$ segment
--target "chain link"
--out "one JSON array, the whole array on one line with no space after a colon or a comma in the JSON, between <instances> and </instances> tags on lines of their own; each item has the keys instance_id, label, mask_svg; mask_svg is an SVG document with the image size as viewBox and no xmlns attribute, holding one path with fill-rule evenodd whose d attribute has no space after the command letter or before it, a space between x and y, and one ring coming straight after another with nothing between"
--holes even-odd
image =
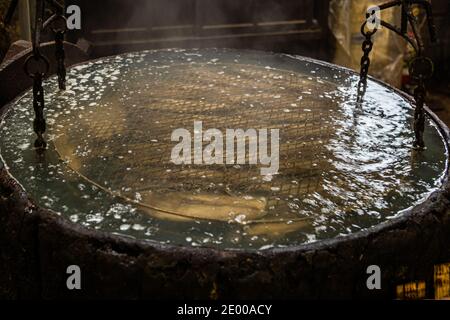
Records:
<instances>
[{"instance_id":1,"label":"chain link","mask_svg":"<svg viewBox=\"0 0 450 320\"><path fill-rule=\"evenodd\" d=\"M64 31L59 31L55 32L55 54L57 65L57 70L59 89L64 90L66 89L66 76L65 59L64 42L63 44L64 38Z\"/></svg>"},{"instance_id":2,"label":"chain link","mask_svg":"<svg viewBox=\"0 0 450 320\"><path fill-rule=\"evenodd\" d=\"M414 116L414 123L413 123L415 138L414 144L414 148L419 149L424 149L425 146L423 137L424 133L425 125L425 113L424 106L427 93L426 92L425 81L430 79L432 76L434 71L434 67L433 63L429 58L419 55L410 62L409 69L410 76L417 85L414 91L414 97L416 106Z\"/></svg>"},{"instance_id":3,"label":"chain link","mask_svg":"<svg viewBox=\"0 0 450 320\"><path fill-rule=\"evenodd\" d=\"M44 109L45 105L44 101L44 91L42 83L45 76L49 70L49 63L45 56L40 53L40 38L43 21L44 12L44 0L36 0L35 7L35 27L33 33L33 50L31 56L26 59L24 66L25 71L33 80L33 107L35 115L35 118L33 122L33 128L37 136L34 145L38 153L43 153L47 146L47 144L43 136L46 130L46 122L44 116ZM36 64L33 71L31 62Z\"/></svg>"},{"instance_id":4,"label":"chain link","mask_svg":"<svg viewBox=\"0 0 450 320\"><path fill-rule=\"evenodd\" d=\"M35 114L35 118L33 123L33 127L36 134L37 134L37 138L34 145L37 150L44 150L47 144L43 136L46 130L46 124L44 116L44 90L42 85L44 74L40 73L35 73L33 77L33 106Z\"/></svg>"},{"instance_id":5,"label":"chain link","mask_svg":"<svg viewBox=\"0 0 450 320\"><path fill-rule=\"evenodd\" d=\"M57 66L56 71L57 71L59 90L66 90L66 74L65 61L64 38L65 34L67 30L67 21L61 10L57 10L43 25L43 29L49 29L53 31L55 43L55 58Z\"/></svg>"},{"instance_id":6,"label":"chain link","mask_svg":"<svg viewBox=\"0 0 450 320\"><path fill-rule=\"evenodd\" d=\"M362 55L361 61L360 78L357 89L357 102L361 102L366 92L367 86L367 79L370 65L371 61L370 58L370 54L373 48L373 44L372 37L378 29L374 29L373 31L365 31L366 22L364 23L361 29L361 33L365 38L362 45L363 57Z\"/></svg>"},{"instance_id":7,"label":"chain link","mask_svg":"<svg viewBox=\"0 0 450 320\"><path fill-rule=\"evenodd\" d=\"M425 147L424 139L423 138L425 126L425 113L424 106L426 95L426 91L424 82L421 78L418 83L418 85L414 91L414 96L416 104L414 116L414 123L413 123L415 138L414 144L414 148L421 149Z\"/></svg>"}]
</instances>

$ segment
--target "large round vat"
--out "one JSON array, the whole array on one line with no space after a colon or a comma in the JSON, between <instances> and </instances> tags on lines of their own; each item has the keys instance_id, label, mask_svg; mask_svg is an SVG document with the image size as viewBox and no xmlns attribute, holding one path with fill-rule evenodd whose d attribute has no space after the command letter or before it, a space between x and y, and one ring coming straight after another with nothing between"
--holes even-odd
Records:
<instances>
[{"instance_id":1,"label":"large round vat","mask_svg":"<svg viewBox=\"0 0 450 320\"><path fill-rule=\"evenodd\" d=\"M40 156L34 149L32 92L26 92L3 108L0 127L1 183L0 219L4 229L0 237L0 247L5 248L0 260L4 271L0 278L1 295L8 297L157 298L174 297L201 298L309 298L349 297L394 297L396 285L421 280L432 282L433 265L449 260L450 226L448 207L448 129L428 109L425 133L426 150L414 150L412 126L414 103L411 98L374 79L370 79L364 102L356 103L357 74L347 69L302 57L249 51L207 49L201 50L163 50L132 53L91 61L71 67L68 71L67 91L57 90L57 79L53 76L45 82L48 149ZM82 290L68 291L66 268L76 264L82 269ZM366 269L369 265L378 265L382 271L382 290L368 290ZM427 295L433 296L433 287L428 287Z\"/></svg>"}]
</instances>

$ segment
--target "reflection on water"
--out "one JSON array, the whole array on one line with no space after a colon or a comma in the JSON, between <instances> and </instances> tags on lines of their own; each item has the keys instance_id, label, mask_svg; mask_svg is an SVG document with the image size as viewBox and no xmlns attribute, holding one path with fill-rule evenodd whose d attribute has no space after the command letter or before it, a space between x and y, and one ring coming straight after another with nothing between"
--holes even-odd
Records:
<instances>
[{"instance_id":1,"label":"reflection on water","mask_svg":"<svg viewBox=\"0 0 450 320\"><path fill-rule=\"evenodd\" d=\"M10 172L40 205L50 208L76 223L108 232L181 245L263 249L301 244L353 233L392 218L423 199L438 186L445 167L446 152L441 136L431 121L427 125L425 139L428 149L421 153L411 151L413 136L411 125L413 111L407 100L371 81L363 105L354 104L357 76L290 56L219 50L164 50L123 55L87 63L70 69L68 75L68 91L58 92L56 77L45 84L49 147L44 160L37 158L33 149L31 93L27 93L12 105L1 125L1 155ZM260 165L174 165L170 160L172 147L171 132L179 127L193 130L193 121L202 121L204 129L280 129L280 168L278 176L260 176Z\"/></svg>"}]
</instances>

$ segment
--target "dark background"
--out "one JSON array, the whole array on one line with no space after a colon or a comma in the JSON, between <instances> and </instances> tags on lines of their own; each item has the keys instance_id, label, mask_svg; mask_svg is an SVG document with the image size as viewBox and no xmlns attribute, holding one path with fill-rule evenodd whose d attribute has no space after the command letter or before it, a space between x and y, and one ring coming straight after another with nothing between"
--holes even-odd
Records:
<instances>
[{"instance_id":1,"label":"dark background","mask_svg":"<svg viewBox=\"0 0 450 320\"><path fill-rule=\"evenodd\" d=\"M67 41L82 44L92 58L132 51L173 47L223 47L293 53L328 61L332 61L335 51L336 42L328 24L330 0L145 0L103 0L99 1L85 0L66 0L66 5L75 4L79 5L82 11L82 30L68 32ZM435 44L428 44L427 53L434 61L436 68L433 80L429 86L432 90L429 100L433 110L450 125L450 0L430 0L433 6L435 23L439 41ZM0 60L1 62L11 44L20 38L20 29L17 22L18 13L10 26L3 25L3 17L11 0L0 0ZM44 35L43 40L53 40L48 36Z\"/></svg>"}]
</instances>

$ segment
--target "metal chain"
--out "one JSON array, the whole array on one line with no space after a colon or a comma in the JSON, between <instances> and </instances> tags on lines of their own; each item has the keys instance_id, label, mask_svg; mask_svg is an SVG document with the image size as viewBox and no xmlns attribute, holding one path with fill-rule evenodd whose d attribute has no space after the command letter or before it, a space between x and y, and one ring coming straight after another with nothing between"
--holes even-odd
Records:
<instances>
[{"instance_id":1,"label":"metal chain","mask_svg":"<svg viewBox=\"0 0 450 320\"><path fill-rule=\"evenodd\" d=\"M37 136L34 144L37 151L41 151L45 150L47 145L43 136L46 130L46 124L44 116L44 109L45 105L44 98L43 80L49 69L49 63L45 56L41 55L37 46L32 55L29 56L25 62L24 67L25 71L29 77L33 79L33 106L35 117L33 124L33 128ZM35 66L31 66L33 62Z\"/></svg>"},{"instance_id":2,"label":"metal chain","mask_svg":"<svg viewBox=\"0 0 450 320\"><path fill-rule=\"evenodd\" d=\"M36 0L36 10L35 27L33 33L33 49L32 54L27 59L24 64L24 68L29 77L33 79L33 106L35 117L33 124L33 128L37 136L34 146L38 152L43 152L46 148L47 144L43 136L46 130L46 122L44 116L44 109L45 105L44 98L43 79L49 70L49 63L45 56L40 53L40 36L43 23L44 7L44 0Z\"/></svg>"},{"instance_id":3,"label":"metal chain","mask_svg":"<svg viewBox=\"0 0 450 320\"><path fill-rule=\"evenodd\" d=\"M415 106L414 121L413 125L415 138L414 144L414 148L419 149L424 149L425 146L423 136L424 136L425 122L425 112L424 108L426 96L426 92L425 81L431 78L433 74L434 68L433 62L428 58L422 56L418 56L411 61L409 67L409 71L412 78L417 85L414 91Z\"/></svg>"},{"instance_id":4,"label":"metal chain","mask_svg":"<svg viewBox=\"0 0 450 320\"><path fill-rule=\"evenodd\" d=\"M45 29L49 28L53 31L54 35L55 43L55 57L57 65L57 70L59 89L64 90L66 89L66 74L65 61L64 40L64 36L66 32L67 28L67 22L65 17L61 8L57 8L55 13L44 23L43 28Z\"/></svg>"},{"instance_id":5,"label":"metal chain","mask_svg":"<svg viewBox=\"0 0 450 320\"><path fill-rule=\"evenodd\" d=\"M66 73L65 62L64 39L64 31L59 31L55 32L55 54L57 65L57 70L59 89L64 90L66 89Z\"/></svg>"},{"instance_id":6,"label":"metal chain","mask_svg":"<svg viewBox=\"0 0 450 320\"><path fill-rule=\"evenodd\" d=\"M400 6L402 11L401 28L398 28L380 19L380 25L397 34L410 43L416 52L416 56L410 64L410 74L417 84L417 86L414 91L414 96L416 105L413 125L415 138L414 147L422 150L425 146L424 142L425 116L424 106L426 95L425 81L431 78L433 73L434 67L431 60L423 56L424 45L417 24L417 20L411 12L411 6L415 4L421 7L425 10L431 41L436 43L436 32L433 20L431 3L425 0L404 0L400 1L392 1L379 6L379 10L385 10L393 7ZM368 71L370 66L370 60L369 55L373 47L372 37L378 29L366 31L367 20L361 26L361 32L365 38L362 47L364 54L361 60L361 65L360 78L357 90L358 96L356 100L361 101L366 92ZM408 23L411 27L413 37L408 36ZM368 20L370 14L366 14Z\"/></svg>"},{"instance_id":7,"label":"metal chain","mask_svg":"<svg viewBox=\"0 0 450 320\"><path fill-rule=\"evenodd\" d=\"M424 139L423 138L425 126L425 115L424 106L426 95L426 91L424 81L420 78L418 85L414 91L414 96L416 104L414 116L414 133L415 135L414 148L421 149L425 147Z\"/></svg>"},{"instance_id":8,"label":"metal chain","mask_svg":"<svg viewBox=\"0 0 450 320\"><path fill-rule=\"evenodd\" d=\"M365 31L366 22L364 23L361 29L361 33L365 38L362 45L363 57L362 55L361 61L360 78L357 89L357 102L361 102L366 92L367 86L367 78L371 61L370 58L370 54L373 48L372 36L376 33L377 29L375 29L372 31Z\"/></svg>"},{"instance_id":9,"label":"metal chain","mask_svg":"<svg viewBox=\"0 0 450 320\"><path fill-rule=\"evenodd\" d=\"M432 61L428 58L423 56L424 46L419 30L417 18L411 12L407 12L407 17L414 35L414 38L417 45L416 56L410 63L409 69L410 75L417 85L417 86L414 90L414 97L416 106L415 108L413 125L415 138L413 145L413 147L420 150L425 148L424 138L425 122L425 112L424 107L426 95L425 80L431 79L434 71L434 66ZM428 18L431 37L433 37L434 27L430 14ZM427 12L428 15L431 12Z\"/></svg>"},{"instance_id":10,"label":"metal chain","mask_svg":"<svg viewBox=\"0 0 450 320\"><path fill-rule=\"evenodd\" d=\"M37 134L37 138L34 145L37 150L44 150L47 144L43 136L46 130L46 124L44 116L44 90L42 84L44 74L40 73L36 73L33 77L33 106L35 114L35 118L33 123L33 127L36 134Z\"/></svg>"},{"instance_id":11,"label":"metal chain","mask_svg":"<svg viewBox=\"0 0 450 320\"><path fill-rule=\"evenodd\" d=\"M57 69L59 88L63 90L66 88L66 70L65 65L64 36L67 29L66 19L64 16L64 6L53 0L35 0L35 22L32 40L32 53L27 59L24 64L24 69L27 75L33 79L33 107L35 114L33 125L34 130L37 135L35 146L39 152L46 149L47 144L43 136L46 130L46 123L44 115L44 90L42 84L45 76L49 70L49 63L45 56L40 53L40 44L41 32L48 24L52 23L55 25L52 29L55 35L55 56L57 63ZM9 24L17 7L18 0L11 0L5 19L5 23ZM43 23L45 8L45 2L49 3L53 6L56 13L47 22ZM62 23L58 28L56 22ZM0 22L0 28L4 24Z\"/></svg>"}]
</instances>

